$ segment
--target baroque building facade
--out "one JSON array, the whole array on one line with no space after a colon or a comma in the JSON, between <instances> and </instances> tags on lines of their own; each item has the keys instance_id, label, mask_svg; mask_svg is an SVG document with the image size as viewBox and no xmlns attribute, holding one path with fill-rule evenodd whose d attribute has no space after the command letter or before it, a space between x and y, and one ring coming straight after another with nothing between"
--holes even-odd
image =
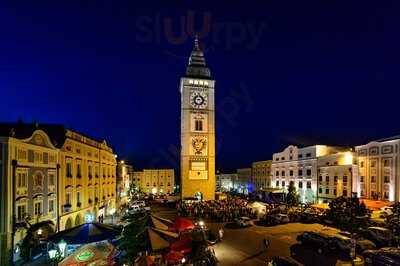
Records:
<instances>
[{"instance_id":1,"label":"baroque building facade","mask_svg":"<svg viewBox=\"0 0 400 266\"><path fill-rule=\"evenodd\" d=\"M394 137L372 141L364 145L356 146L356 152L358 156L359 176L358 181L357 192L360 197L379 200L400 201L400 136L396 136Z\"/></svg>"},{"instance_id":2,"label":"baroque building facade","mask_svg":"<svg viewBox=\"0 0 400 266\"><path fill-rule=\"evenodd\" d=\"M38 129L36 125L10 124L0 124L0 174L1 198L0 211L1 215L0 232L1 236L0 247L1 245L0 261L1 265L7 265L9 261L10 255L13 249L26 235L28 226L36 223L45 221L49 222L51 230L56 230L58 205L57 204L57 186L58 150L52 143L48 135L43 131Z\"/></svg>"},{"instance_id":3,"label":"baroque building facade","mask_svg":"<svg viewBox=\"0 0 400 266\"><path fill-rule=\"evenodd\" d=\"M115 210L116 188L116 156L105 141L100 142L68 129L63 129L64 140L60 147L60 190L59 207L61 211L60 218L60 229L64 230L88 221L97 220L100 216L102 217L113 214Z\"/></svg>"},{"instance_id":4,"label":"baroque building facade","mask_svg":"<svg viewBox=\"0 0 400 266\"><path fill-rule=\"evenodd\" d=\"M212 200L215 198L215 125L214 117L215 113L214 94L215 82L211 77L210 71L206 64L203 53L200 48L196 37L194 48L190 56L185 76L181 78L180 84L181 104L181 180L182 184L181 193L182 198L191 198L195 197L199 199Z\"/></svg>"}]
</instances>

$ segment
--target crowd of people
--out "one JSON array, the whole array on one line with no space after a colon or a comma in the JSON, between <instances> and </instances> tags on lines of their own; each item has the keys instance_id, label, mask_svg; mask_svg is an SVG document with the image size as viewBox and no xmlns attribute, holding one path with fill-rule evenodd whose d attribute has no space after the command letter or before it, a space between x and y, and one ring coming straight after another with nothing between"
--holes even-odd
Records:
<instances>
[{"instance_id":1,"label":"crowd of people","mask_svg":"<svg viewBox=\"0 0 400 266\"><path fill-rule=\"evenodd\" d=\"M200 201L180 201L177 205L178 214L181 216L185 216L192 217L199 219L210 219L216 222L228 222L232 221L236 218L244 216L254 218L256 214L251 208L247 206L248 201L238 198L234 198L230 199L224 200Z\"/></svg>"}]
</instances>

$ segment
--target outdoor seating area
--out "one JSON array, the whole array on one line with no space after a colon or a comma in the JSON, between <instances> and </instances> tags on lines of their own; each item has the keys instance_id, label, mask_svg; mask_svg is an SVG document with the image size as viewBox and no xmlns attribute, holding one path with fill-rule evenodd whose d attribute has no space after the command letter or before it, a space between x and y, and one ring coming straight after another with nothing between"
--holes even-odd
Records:
<instances>
[{"instance_id":1,"label":"outdoor seating area","mask_svg":"<svg viewBox=\"0 0 400 266\"><path fill-rule=\"evenodd\" d=\"M196 218L209 219L216 222L230 222L237 218L244 216L256 218L256 211L248 205L248 201L240 198L235 197L225 200L199 201L180 201L177 205L178 214L181 216L191 217Z\"/></svg>"}]
</instances>

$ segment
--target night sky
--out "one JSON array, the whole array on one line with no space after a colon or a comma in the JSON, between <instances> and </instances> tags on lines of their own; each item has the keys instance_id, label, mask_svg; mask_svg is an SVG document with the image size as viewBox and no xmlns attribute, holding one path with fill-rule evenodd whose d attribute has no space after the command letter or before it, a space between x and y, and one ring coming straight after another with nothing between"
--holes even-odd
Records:
<instances>
[{"instance_id":1,"label":"night sky","mask_svg":"<svg viewBox=\"0 0 400 266\"><path fill-rule=\"evenodd\" d=\"M379 138L400 134L399 112L400 66L400 8L396 1L253 1L264 4L250 5L250 1L242 1L242 6L229 1L214 1L214 6L208 6L201 0L201 7L178 1L148 2L148 7L135 5L138 1L59 1L2 1L0 9L0 120L48 123L61 123L80 132L109 142L121 158L130 159L136 168L151 167L179 167L180 119L179 81L184 72L193 44L190 16L194 17L194 31L202 32L200 36L207 62L216 81L217 168L226 170L249 166L252 161L270 159L273 153L279 151L289 144L306 145L318 144L357 145Z\"/></svg>"}]
</instances>

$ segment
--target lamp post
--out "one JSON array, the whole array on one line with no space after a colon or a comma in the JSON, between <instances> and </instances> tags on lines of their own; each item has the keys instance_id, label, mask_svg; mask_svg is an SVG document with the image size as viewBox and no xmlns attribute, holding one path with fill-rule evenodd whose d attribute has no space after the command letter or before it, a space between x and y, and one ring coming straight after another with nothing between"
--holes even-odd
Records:
<instances>
[{"instance_id":1,"label":"lamp post","mask_svg":"<svg viewBox=\"0 0 400 266\"><path fill-rule=\"evenodd\" d=\"M57 217L57 232L61 231L60 230L60 214L59 210L60 208L59 201L60 203L59 188L59 179L60 164L57 164L56 169L56 194L57 200L56 204L57 210L56 209Z\"/></svg>"},{"instance_id":2,"label":"lamp post","mask_svg":"<svg viewBox=\"0 0 400 266\"><path fill-rule=\"evenodd\" d=\"M16 193L15 189L16 185L16 169L18 165L18 163L16 159L12 160L12 187L11 191L12 195L12 209L11 214L12 224L11 243L11 265L14 265L14 243L16 227L16 220L15 209Z\"/></svg>"}]
</instances>

